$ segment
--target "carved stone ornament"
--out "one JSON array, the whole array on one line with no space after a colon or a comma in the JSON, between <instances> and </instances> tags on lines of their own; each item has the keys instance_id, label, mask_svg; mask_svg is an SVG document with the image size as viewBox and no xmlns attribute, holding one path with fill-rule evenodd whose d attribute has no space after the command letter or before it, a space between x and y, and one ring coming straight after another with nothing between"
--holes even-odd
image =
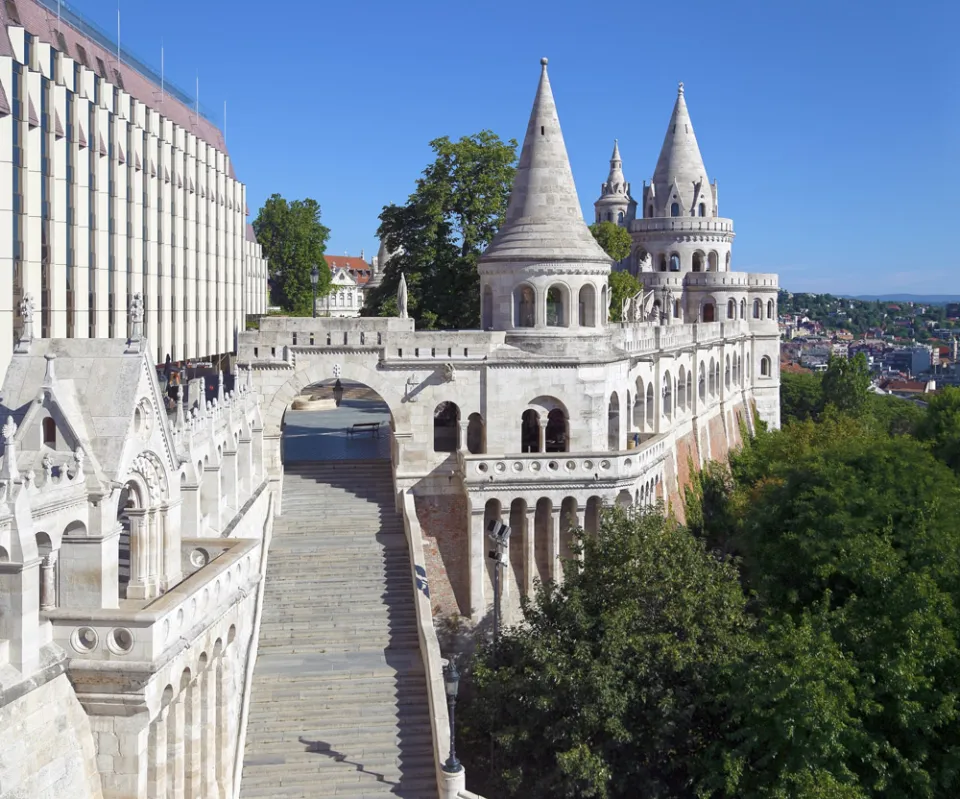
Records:
<instances>
[{"instance_id":1,"label":"carved stone ornament","mask_svg":"<svg viewBox=\"0 0 960 799\"><path fill-rule=\"evenodd\" d=\"M444 382L451 383L456 382L456 372L453 363L448 362L443 365L442 370Z\"/></svg>"},{"instance_id":2,"label":"carved stone ornament","mask_svg":"<svg viewBox=\"0 0 960 799\"><path fill-rule=\"evenodd\" d=\"M2 428L2 433L5 444L9 444L12 440L17 431L17 426L13 420L12 416L8 416L7 419Z\"/></svg>"},{"instance_id":3,"label":"carved stone ornament","mask_svg":"<svg viewBox=\"0 0 960 799\"><path fill-rule=\"evenodd\" d=\"M334 379L339 379L342 374L342 368L340 364L335 364L332 369L332 372Z\"/></svg>"},{"instance_id":4,"label":"carved stone ornament","mask_svg":"<svg viewBox=\"0 0 960 799\"><path fill-rule=\"evenodd\" d=\"M407 380L405 386L406 392L406 398L408 402L418 402L418 396L415 392L419 384L419 383L415 376L411 375Z\"/></svg>"}]
</instances>

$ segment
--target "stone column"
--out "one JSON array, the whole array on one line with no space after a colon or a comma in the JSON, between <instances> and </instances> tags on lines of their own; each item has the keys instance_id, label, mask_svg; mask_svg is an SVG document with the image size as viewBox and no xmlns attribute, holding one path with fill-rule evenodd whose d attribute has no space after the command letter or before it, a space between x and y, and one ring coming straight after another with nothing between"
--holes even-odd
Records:
<instances>
[{"instance_id":1,"label":"stone column","mask_svg":"<svg viewBox=\"0 0 960 799\"><path fill-rule=\"evenodd\" d=\"M56 584L56 576L59 551L54 549L41 560L40 603L40 610L47 611L54 609L58 606Z\"/></svg>"},{"instance_id":2,"label":"stone column","mask_svg":"<svg viewBox=\"0 0 960 799\"><path fill-rule=\"evenodd\" d=\"M460 421L458 424L458 431L457 450L460 452L466 452L467 448L467 442L468 438L467 434L468 430L469 422Z\"/></svg>"},{"instance_id":3,"label":"stone column","mask_svg":"<svg viewBox=\"0 0 960 799\"><path fill-rule=\"evenodd\" d=\"M184 757L185 753L184 737L185 727L185 698L186 689L182 689L180 694L169 708L167 735L167 766L168 770L167 789L168 799L185 799L184 787L185 767Z\"/></svg>"},{"instance_id":4,"label":"stone column","mask_svg":"<svg viewBox=\"0 0 960 799\"><path fill-rule=\"evenodd\" d=\"M553 505L552 507L550 521L550 535L548 543L549 569L549 579L559 582L561 576L561 572L559 559L560 553L560 522L561 506Z\"/></svg>"},{"instance_id":5,"label":"stone column","mask_svg":"<svg viewBox=\"0 0 960 799\"><path fill-rule=\"evenodd\" d=\"M158 512L159 543L162 560L162 566L160 578L160 591L167 591L182 580L181 545L181 536L175 523L177 507L173 504L162 508Z\"/></svg>"},{"instance_id":6,"label":"stone column","mask_svg":"<svg viewBox=\"0 0 960 799\"><path fill-rule=\"evenodd\" d=\"M147 513L144 509L127 509L130 528L130 577L127 587L127 598L146 599L149 595L148 577L149 573L149 535Z\"/></svg>"},{"instance_id":7,"label":"stone column","mask_svg":"<svg viewBox=\"0 0 960 799\"><path fill-rule=\"evenodd\" d=\"M181 524L182 536L186 538L199 537L203 534L200 526L199 491L199 486L182 485L181 490Z\"/></svg>"},{"instance_id":8,"label":"stone column","mask_svg":"<svg viewBox=\"0 0 960 799\"><path fill-rule=\"evenodd\" d=\"M486 612L485 591L485 526L484 507L471 509L469 520L469 531L468 560L470 616L475 621L479 621Z\"/></svg>"},{"instance_id":9,"label":"stone column","mask_svg":"<svg viewBox=\"0 0 960 799\"><path fill-rule=\"evenodd\" d=\"M539 418L539 453L546 453L546 431L548 422L548 418Z\"/></svg>"},{"instance_id":10,"label":"stone column","mask_svg":"<svg viewBox=\"0 0 960 799\"><path fill-rule=\"evenodd\" d=\"M217 660L218 683L217 700L217 725L218 737L217 770L221 799L229 799L233 796L232 787L233 772L232 767L233 760L231 749L230 699L234 694L231 685L231 658L234 653L234 649L226 648Z\"/></svg>"},{"instance_id":11,"label":"stone column","mask_svg":"<svg viewBox=\"0 0 960 799\"><path fill-rule=\"evenodd\" d=\"M239 508L238 500L239 498L239 484L237 462L237 450L225 450L223 454L222 468L221 487L222 495L226 506L235 510Z\"/></svg>"},{"instance_id":12,"label":"stone column","mask_svg":"<svg viewBox=\"0 0 960 799\"><path fill-rule=\"evenodd\" d=\"M159 511L155 509L149 509L146 516L147 538L149 542L148 559L148 571L147 580L151 590L151 595L155 595L160 582L163 565L162 536L160 526Z\"/></svg>"},{"instance_id":13,"label":"stone column","mask_svg":"<svg viewBox=\"0 0 960 799\"><path fill-rule=\"evenodd\" d=\"M523 534L522 539L524 567L524 582L523 591L526 596L532 597L534 590L534 579L537 567L535 545L535 528L536 504L532 506L528 505L525 512Z\"/></svg>"},{"instance_id":14,"label":"stone column","mask_svg":"<svg viewBox=\"0 0 960 799\"><path fill-rule=\"evenodd\" d=\"M202 788L202 741L201 718L202 714L201 697L201 689L198 675L185 689L185 795L187 799L200 799L206 795Z\"/></svg>"},{"instance_id":15,"label":"stone column","mask_svg":"<svg viewBox=\"0 0 960 799\"><path fill-rule=\"evenodd\" d=\"M201 778L202 790L200 795L204 797L218 797L217 778L217 721L216 661L211 659L199 676L201 696Z\"/></svg>"},{"instance_id":16,"label":"stone column","mask_svg":"<svg viewBox=\"0 0 960 799\"><path fill-rule=\"evenodd\" d=\"M163 707L156 718L150 725L149 730L148 759L148 795L149 799L166 799L167 795L167 729L169 708Z\"/></svg>"}]
</instances>

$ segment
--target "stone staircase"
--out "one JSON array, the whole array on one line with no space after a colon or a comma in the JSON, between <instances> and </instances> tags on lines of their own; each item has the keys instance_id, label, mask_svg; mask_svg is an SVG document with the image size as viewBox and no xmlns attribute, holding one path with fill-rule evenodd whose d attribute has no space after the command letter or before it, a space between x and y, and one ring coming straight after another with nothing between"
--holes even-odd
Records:
<instances>
[{"instance_id":1,"label":"stone staircase","mask_svg":"<svg viewBox=\"0 0 960 799\"><path fill-rule=\"evenodd\" d=\"M244 799L259 797L406 797L410 799L437 799L437 789L425 678L418 640L409 557L400 515L394 511L389 460L305 462L287 464L283 485L283 515L276 520L269 554L258 655L254 673L240 796Z\"/></svg>"}]
</instances>

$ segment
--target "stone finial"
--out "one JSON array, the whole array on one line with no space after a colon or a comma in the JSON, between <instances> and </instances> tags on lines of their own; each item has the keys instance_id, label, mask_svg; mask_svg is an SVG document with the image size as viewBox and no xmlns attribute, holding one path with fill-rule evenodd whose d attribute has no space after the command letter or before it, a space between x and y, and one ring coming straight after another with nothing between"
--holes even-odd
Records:
<instances>
[{"instance_id":1,"label":"stone finial","mask_svg":"<svg viewBox=\"0 0 960 799\"><path fill-rule=\"evenodd\" d=\"M17 467L17 457L15 435L17 431L17 426L13 421L12 416L8 416L7 420L2 428L5 451L3 459L0 463L0 479L13 480L17 479L20 473Z\"/></svg>"},{"instance_id":2,"label":"stone finial","mask_svg":"<svg viewBox=\"0 0 960 799\"><path fill-rule=\"evenodd\" d=\"M35 308L33 297L31 293L27 292L24 295L19 305L19 309L22 321L22 326L15 352L28 352L34 336L33 323L33 316Z\"/></svg>"},{"instance_id":3,"label":"stone finial","mask_svg":"<svg viewBox=\"0 0 960 799\"><path fill-rule=\"evenodd\" d=\"M184 410L184 388L182 383L177 384L177 394L176 401L177 405L176 414L176 430L180 431L184 429L185 425Z\"/></svg>"},{"instance_id":4,"label":"stone finial","mask_svg":"<svg viewBox=\"0 0 960 799\"><path fill-rule=\"evenodd\" d=\"M683 96L684 94L684 84L681 80L678 85L678 96Z\"/></svg>"},{"instance_id":5,"label":"stone finial","mask_svg":"<svg viewBox=\"0 0 960 799\"><path fill-rule=\"evenodd\" d=\"M219 404L223 405L224 399L224 393L225 389L224 378L224 374L222 370L218 370L218 392L217 397L219 400Z\"/></svg>"},{"instance_id":6,"label":"stone finial","mask_svg":"<svg viewBox=\"0 0 960 799\"><path fill-rule=\"evenodd\" d=\"M543 56L540 60L541 65L545 68L548 64L548 58Z\"/></svg>"},{"instance_id":7,"label":"stone finial","mask_svg":"<svg viewBox=\"0 0 960 799\"><path fill-rule=\"evenodd\" d=\"M78 447L73 453L73 460L75 467L74 479L82 479L84 475L84 471L83 469L86 456L82 448Z\"/></svg>"},{"instance_id":8,"label":"stone finial","mask_svg":"<svg viewBox=\"0 0 960 799\"><path fill-rule=\"evenodd\" d=\"M42 468L44 472L46 481L50 481L52 477L53 467L54 466L53 459L49 453L45 453L41 461Z\"/></svg>"},{"instance_id":9,"label":"stone finial","mask_svg":"<svg viewBox=\"0 0 960 799\"><path fill-rule=\"evenodd\" d=\"M42 385L48 387L52 387L56 378L55 373L54 364L57 357L55 353L48 353L44 356L46 361L45 372Z\"/></svg>"}]
</instances>

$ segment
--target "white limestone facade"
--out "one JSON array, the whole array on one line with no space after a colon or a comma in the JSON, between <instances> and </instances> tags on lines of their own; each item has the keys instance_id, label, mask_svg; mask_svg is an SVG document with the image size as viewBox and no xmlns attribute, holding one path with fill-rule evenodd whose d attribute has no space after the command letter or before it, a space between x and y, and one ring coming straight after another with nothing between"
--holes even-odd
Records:
<instances>
[{"instance_id":1,"label":"white limestone facade","mask_svg":"<svg viewBox=\"0 0 960 799\"><path fill-rule=\"evenodd\" d=\"M319 316L343 318L359 317L365 301L366 290L374 276L373 265L365 263L363 257L337 256L328 254L324 256L331 272L331 283L329 291L326 295L317 299L317 312Z\"/></svg>"},{"instance_id":2,"label":"white limestone facade","mask_svg":"<svg viewBox=\"0 0 960 799\"><path fill-rule=\"evenodd\" d=\"M17 310L24 295L32 294L38 310L38 334L54 338L126 338L129 332L128 309L135 292L144 295L147 334L157 360L211 359L234 350L237 333L244 328L244 315L266 306L266 276L258 245L245 239L246 189L237 178L221 132L181 94L122 51L83 21L74 11L49 0L11 0L0 5L0 231L0 371L5 369L21 319Z\"/></svg>"},{"instance_id":3,"label":"white limestone facade","mask_svg":"<svg viewBox=\"0 0 960 799\"><path fill-rule=\"evenodd\" d=\"M244 378L210 403L180 404L169 418L164 408L151 349L143 337L142 313L135 303L131 340L33 339L30 310L2 384L0 464L0 724L19 735L0 737L0 774L4 795L115 798L166 796L231 796L241 742L238 737L264 552L273 516L263 465L259 401Z\"/></svg>"},{"instance_id":4,"label":"white limestone facade","mask_svg":"<svg viewBox=\"0 0 960 799\"><path fill-rule=\"evenodd\" d=\"M595 529L602 504L664 501L682 515L683 487L706 459L722 457L761 421L779 426L779 335L776 319L777 275L700 271L643 273L644 290L625 305L623 323L609 321L608 277L613 264L594 240L582 216L544 60L504 225L480 259L481 331L416 331L400 298L401 318L320 319L264 318L258 331L241 334L237 361L249 366L263 402L265 464L277 493L283 466L280 455L283 418L293 399L309 386L338 379L361 382L378 392L390 409L394 476L398 497L413 496L420 525L434 610L480 620L490 612L493 596L486 526L492 518L503 519L513 530L506 589L515 612L518 591L531 591L535 579L560 578L560 559L568 553L575 525ZM671 173L679 148L670 143L659 172ZM691 190L683 196L688 206L704 195Z\"/></svg>"}]
</instances>

